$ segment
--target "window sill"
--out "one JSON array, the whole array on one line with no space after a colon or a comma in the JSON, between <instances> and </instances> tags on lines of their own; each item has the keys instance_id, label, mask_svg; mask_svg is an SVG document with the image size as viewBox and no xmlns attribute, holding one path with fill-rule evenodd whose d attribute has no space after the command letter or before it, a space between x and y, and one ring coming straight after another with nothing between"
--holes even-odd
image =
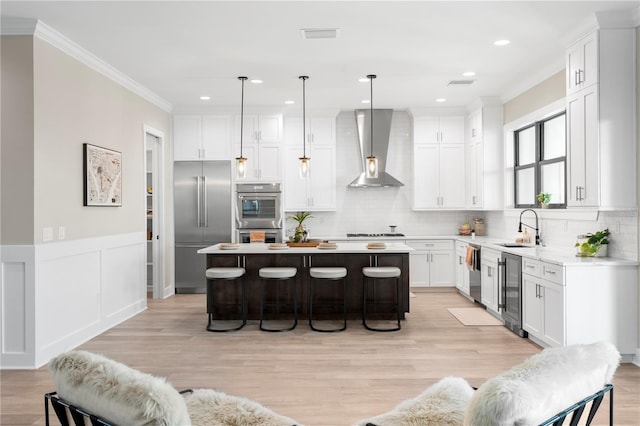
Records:
<instances>
[{"instance_id":1,"label":"window sill","mask_svg":"<svg viewBox=\"0 0 640 426\"><path fill-rule=\"evenodd\" d=\"M547 209L534 208L533 210L538 214L539 218L552 219L570 219L590 221L596 221L598 218L599 209L589 208ZM515 209L512 208L503 210L503 215L506 217L519 217L521 212L526 208L519 209L521 208Z\"/></svg>"}]
</instances>

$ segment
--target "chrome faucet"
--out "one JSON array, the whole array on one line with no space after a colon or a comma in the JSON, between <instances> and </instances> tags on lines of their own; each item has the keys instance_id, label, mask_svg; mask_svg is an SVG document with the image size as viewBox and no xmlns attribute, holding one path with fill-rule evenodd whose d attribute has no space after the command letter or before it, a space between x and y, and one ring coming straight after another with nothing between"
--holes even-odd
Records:
<instances>
[{"instance_id":1,"label":"chrome faucet","mask_svg":"<svg viewBox=\"0 0 640 426\"><path fill-rule=\"evenodd\" d=\"M536 233L535 236L535 243L536 245L540 245L541 241L540 242L539 225L538 216L535 210L531 209L525 209L521 211L520 216L518 230L518 232L522 232L522 225L523 225L531 229L534 229ZM528 211L532 212L535 216L535 228L528 225L522 222L522 215L527 211Z\"/></svg>"}]
</instances>

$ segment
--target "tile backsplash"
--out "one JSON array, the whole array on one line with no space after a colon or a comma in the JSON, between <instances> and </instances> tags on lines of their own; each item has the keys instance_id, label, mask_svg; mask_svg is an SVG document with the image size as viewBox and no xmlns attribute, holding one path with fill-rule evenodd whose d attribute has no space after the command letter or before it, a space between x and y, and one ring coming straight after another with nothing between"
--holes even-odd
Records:
<instances>
[{"instance_id":1,"label":"tile backsplash","mask_svg":"<svg viewBox=\"0 0 640 426\"><path fill-rule=\"evenodd\" d=\"M348 184L361 172L354 115L352 111L344 111L338 115L336 128L337 144L336 158L337 212L314 212L312 218L307 221L311 236L344 236L347 232L376 233L389 232L389 225L397 226L396 231L408 235L454 235L461 224L476 217L484 217L487 235L509 240L515 239L519 218L517 214L506 214L501 211L412 211L412 204L411 117L406 111L394 111L386 171L405 184L403 187L385 188L348 188ZM609 256L633 260L638 259L638 219L636 211L599 212L596 220L583 220L573 217L568 211L566 218L559 219L542 217L539 224L544 245L561 249L572 250L578 234L583 234L608 228L611 233L609 249ZM523 222L533 225L534 218L527 215ZM294 227L292 221L287 221L287 229Z\"/></svg>"}]
</instances>

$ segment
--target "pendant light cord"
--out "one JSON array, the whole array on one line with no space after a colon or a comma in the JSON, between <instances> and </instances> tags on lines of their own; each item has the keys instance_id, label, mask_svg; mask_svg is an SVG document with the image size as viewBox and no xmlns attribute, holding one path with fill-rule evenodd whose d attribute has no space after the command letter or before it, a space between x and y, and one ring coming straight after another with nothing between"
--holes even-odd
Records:
<instances>
[{"instance_id":1,"label":"pendant light cord","mask_svg":"<svg viewBox=\"0 0 640 426\"><path fill-rule=\"evenodd\" d=\"M376 77L376 75L371 74L366 76L369 78L370 82L370 157L373 157L373 81Z\"/></svg>"},{"instance_id":2,"label":"pendant light cord","mask_svg":"<svg viewBox=\"0 0 640 426\"><path fill-rule=\"evenodd\" d=\"M303 115L303 158L306 158L306 145L305 141L306 135L306 95L305 86L306 80L310 77L306 76L300 76L299 78L302 80L303 84L303 101L302 105Z\"/></svg>"},{"instance_id":3,"label":"pendant light cord","mask_svg":"<svg viewBox=\"0 0 640 426\"><path fill-rule=\"evenodd\" d=\"M244 84L246 79L247 81L247 77L243 76L237 78L241 80L242 84L241 97L241 115L240 122L241 126L240 135L240 158L243 158L243 127L244 105Z\"/></svg>"}]
</instances>

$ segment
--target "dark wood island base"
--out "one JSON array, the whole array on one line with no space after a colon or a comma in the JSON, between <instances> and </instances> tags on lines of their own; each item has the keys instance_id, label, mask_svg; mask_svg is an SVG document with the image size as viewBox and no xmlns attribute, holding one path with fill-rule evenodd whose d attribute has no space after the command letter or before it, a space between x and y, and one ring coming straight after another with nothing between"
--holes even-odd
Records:
<instances>
[{"instance_id":1,"label":"dark wood island base","mask_svg":"<svg viewBox=\"0 0 640 426\"><path fill-rule=\"evenodd\" d=\"M260 279L257 272L263 267L297 267L296 277L298 314L300 319L308 319L309 271L310 267L345 267L347 271L346 299L347 305L347 315L349 319L362 319L363 291L363 281L362 268L369 266L394 266L401 269L401 290L400 311L402 320L409 311L409 252L391 252L361 253L330 252L316 249L314 253L294 249L277 251L273 250L268 253L247 253L241 250L230 253L224 251L206 252L207 256L207 267L245 267L245 277L247 288L247 311L248 319L260 319ZM368 318L395 318L395 310L389 309L389 304L396 301L395 286L391 281L383 280L375 289L375 300L380 303L380 308L372 308L368 305ZM219 303L238 303L240 296L236 286L216 286L216 293L209 297L215 297ZM334 286L320 286L315 287L315 300L342 300L341 290ZM317 312L314 308L314 319L342 319L342 311L328 312ZM282 298L290 297L290 294L282 294ZM236 312L227 315L237 316Z\"/></svg>"}]
</instances>

